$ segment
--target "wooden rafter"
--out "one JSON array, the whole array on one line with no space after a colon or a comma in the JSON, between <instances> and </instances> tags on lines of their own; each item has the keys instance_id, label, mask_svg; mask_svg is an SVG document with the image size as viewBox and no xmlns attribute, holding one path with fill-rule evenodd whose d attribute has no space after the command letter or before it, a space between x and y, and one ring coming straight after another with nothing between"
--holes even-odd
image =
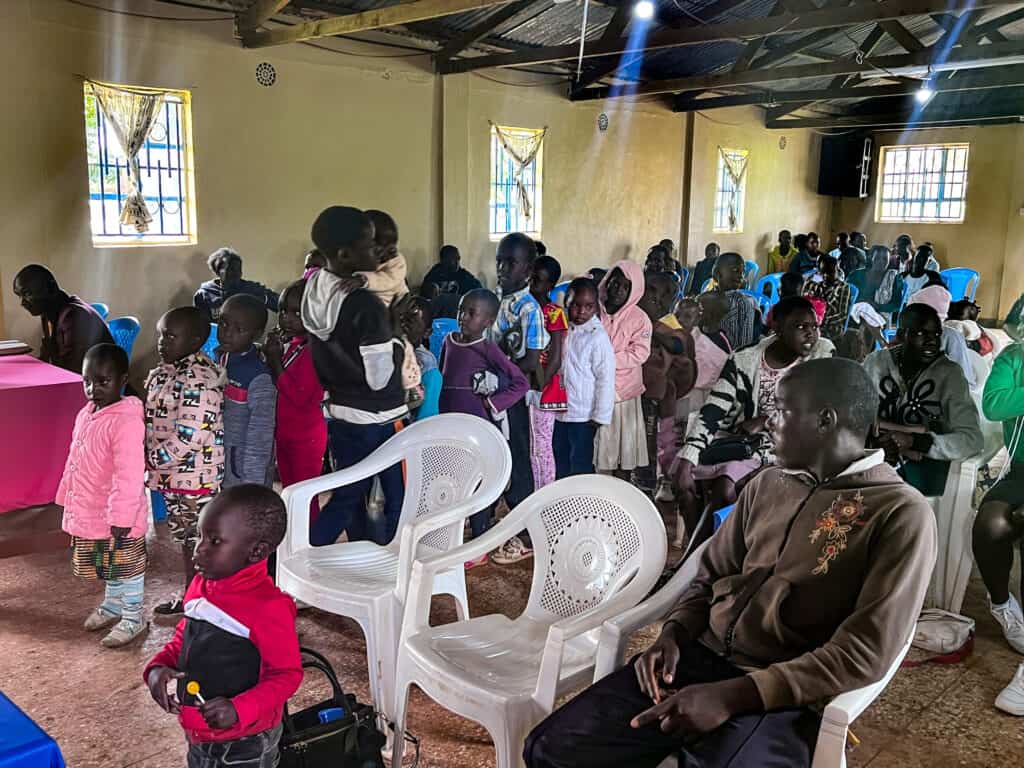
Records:
<instances>
[{"instance_id":1,"label":"wooden rafter","mask_svg":"<svg viewBox=\"0 0 1024 768\"><path fill-rule=\"evenodd\" d=\"M760 91L756 93L698 98L676 98L673 107L674 111L682 112L750 105L764 105L772 103L796 103L801 104L833 100L904 97L912 95L921 87L918 81L908 83L856 87L848 86L830 87L810 90ZM937 92L953 92L1015 87L1024 86L1024 66L1002 67L961 73L955 78L936 82L932 88Z\"/></svg>"},{"instance_id":2,"label":"wooden rafter","mask_svg":"<svg viewBox=\"0 0 1024 768\"><path fill-rule=\"evenodd\" d=\"M746 40L753 37L782 35L800 31L812 31L864 23L889 18L905 18L939 12L958 12L970 8L990 7L1012 4L1012 0L888 0L884 3L859 4L849 7L815 11L799 14L786 13L776 17L743 20L657 33L642 41L633 42L617 40L610 43L597 41L584 46L583 57L590 57L658 50L726 40ZM580 52L578 45L570 44L540 48L522 52L450 61L442 71L446 73L470 71L477 69L557 62L573 58Z\"/></svg>"},{"instance_id":3,"label":"wooden rafter","mask_svg":"<svg viewBox=\"0 0 1024 768\"><path fill-rule=\"evenodd\" d=\"M858 52L865 57L870 56L885 34L880 25L875 25L858 47ZM774 120L814 102L805 102L770 108L766 116L767 120ZM859 76L838 75L830 83L828 88L840 88L852 84Z\"/></svg>"},{"instance_id":4,"label":"wooden rafter","mask_svg":"<svg viewBox=\"0 0 1024 768\"><path fill-rule=\"evenodd\" d=\"M700 89L710 90L820 77L883 72L911 67L925 67L933 64L931 51L927 50L912 54L900 54L878 57L860 62L850 59L829 63L806 64L751 70L741 73L724 73L693 76L669 80L654 81L639 86L628 95L644 96ZM965 48L956 48L949 52L947 64L952 65L962 62L970 62L996 65L1003 59L1024 54L1024 43L1012 42ZM589 90L577 98L581 100L610 97L607 87Z\"/></svg>"},{"instance_id":5,"label":"wooden rafter","mask_svg":"<svg viewBox=\"0 0 1024 768\"><path fill-rule=\"evenodd\" d=\"M619 58L610 56L584 72L579 80L571 90L571 95L576 95L580 93L588 86L615 72L621 68L626 69L638 60L644 58L641 52ZM718 0L720 1L699 10L699 17L701 22L691 19L685 19L679 26L691 26L701 23L708 23L727 11L734 11L753 0ZM608 35L609 29L613 28L611 22L602 36L602 41L614 40L620 37L625 28L625 24L613 35ZM624 6L631 11L632 3L628 0L624 0L619 6L620 10ZM793 2L809 2L809 0L789 0Z\"/></svg>"},{"instance_id":6,"label":"wooden rafter","mask_svg":"<svg viewBox=\"0 0 1024 768\"><path fill-rule=\"evenodd\" d=\"M477 25L451 38L435 56L435 65L445 62L493 32L497 28L534 3L537 0L518 0L498 9Z\"/></svg>"},{"instance_id":7,"label":"wooden rafter","mask_svg":"<svg viewBox=\"0 0 1024 768\"><path fill-rule=\"evenodd\" d=\"M401 25L506 4L511 0L413 0L413 1L351 14L298 24L284 29L242 32L242 42L245 47L258 48Z\"/></svg>"},{"instance_id":8,"label":"wooden rafter","mask_svg":"<svg viewBox=\"0 0 1024 768\"><path fill-rule=\"evenodd\" d=\"M237 27L242 33L255 30L276 14L281 11L289 4L290 0L254 0L247 10L237 15Z\"/></svg>"},{"instance_id":9,"label":"wooden rafter","mask_svg":"<svg viewBox=\"0 0 1024 768\"><path fill-rule=\"evenodd\" d=\"M879 22L879 26L887 33L901 46L908 52L912 53L924 50L925 45L919 40L899 21L895 19L888 19Z\"/></svg>"},{"instance_id":10,"label":"wooden rafter","mask_svg":"<svg viewBox=\"0 0 1024 768\"><path fill-rule=\"evenodd\" d=\"M854 128L938 125L951 125L992 121L1017 121L1024 112L1024 103L1019 98L1010 102L996 105L965 108L960 107L943 109L931 107L916 110L912 109L887 113L823 116L811 118L793 118L766 122L766 128L773 129L813 128Z\"/></svg>"}]
</instances>

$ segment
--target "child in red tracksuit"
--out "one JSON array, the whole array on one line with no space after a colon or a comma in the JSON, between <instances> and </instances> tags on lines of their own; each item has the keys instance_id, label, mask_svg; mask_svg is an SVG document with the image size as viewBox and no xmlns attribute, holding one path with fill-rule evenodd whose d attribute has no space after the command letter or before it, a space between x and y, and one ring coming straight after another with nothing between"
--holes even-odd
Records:
<instances>
[{"instance_id":1,"label":"child in red tracksuit","mask_svg":"<svg viewBox=\"0 0 1024 768\"><path fill-rule=\"evenodd\" d=\"M296 609L293 600L276 588L268 576L266 559L285 537L287 512L279 496L262 485L244 484L226 489L205 507L199 519L200 536L194 558L197 573L184 596L185 617L178 625L172 640L148 664L143 675L154 699L166 711L177 715L189 742L188 768L272 768L278 764L284 704L300 685L303 676L295 624ZM176 692L168 693L168 684L175 681Z\"/></svg>"},{"instance_id":2,"label":"child in red tracksuit","mask_svg":"<svg viewBox=\"0 0 1024 768\"><path fill-rule=\"evenodd\" d=\"M283 488L321 475L327 443L327 427L323 411L324 390L314 367L308 334L302 323L300 311L305 282L301 280L288 286L280 295L279 333L270 334L264 347L267 363L277 388L275 444L278 469ZM311 506L311 523L319 512L318 500L314 499Z\"/></svg>"}]
</instances>

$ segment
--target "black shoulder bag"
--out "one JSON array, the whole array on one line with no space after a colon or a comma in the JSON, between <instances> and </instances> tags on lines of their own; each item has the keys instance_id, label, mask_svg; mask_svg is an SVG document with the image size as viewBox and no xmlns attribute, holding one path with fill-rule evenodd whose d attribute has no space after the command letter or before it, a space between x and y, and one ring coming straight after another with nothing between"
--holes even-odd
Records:
<instances>
[{"instance_id":1,"label":"black shoulder bag","mask_svg":"<svg viewBox=\"0 0 1024 768\"><path fill-rule=\"evenodd\" d=\"M377 715L372 706L359 703L354 695L344 693L330 664L324 656L310 649L300 648L303 669L316 669L322 672L331 684L332 694L330 698L293 714L289 713L286 703L283 716L283 733L280 745L280 768L383 768L381 749L387 740L377 725ZM321 722L320 712L338 708L342 710L341 715L327 722Z\"/></svg>"}]
</instances>

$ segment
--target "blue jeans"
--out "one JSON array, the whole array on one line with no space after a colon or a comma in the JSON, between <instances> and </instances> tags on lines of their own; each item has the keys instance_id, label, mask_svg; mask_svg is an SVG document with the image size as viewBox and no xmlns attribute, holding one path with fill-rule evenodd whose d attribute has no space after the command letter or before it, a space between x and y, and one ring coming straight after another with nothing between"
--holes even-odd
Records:
<instances>
[{"instance_id":1,"label":"blue jeans","mask_svg":"<svg viewBox=\"0 0 1024 768\"><path fill-rule=\"evenodd\" d=\"M404 484L402 466L399 462L378 475L385 498L383 520L370 520L367 515L366 498L372 487L372 477L335 490L328 504L323 507L310 532L310 542L314 547L333 544L342 531L347 531L349 541L368 540L384 545L393 538L397 529L404 497ZM329 445L336 469L348 468L365 459L398 431L397 421L378 424L354 424L339 420L329 420L328 425Z\"/></svg>"},{"instance_id":2,"label":"blue jeans","mask_svg":"<svg viewBox=\"0 0 1024 768\"><path fill-rule=\"evenodd\" d=\"M556 479L583 474L590 474L594 472L593 453L596 428L588 422L568 422L556 421L554 428L552 442L556 466Z\"/></svg>"}]
</instances>

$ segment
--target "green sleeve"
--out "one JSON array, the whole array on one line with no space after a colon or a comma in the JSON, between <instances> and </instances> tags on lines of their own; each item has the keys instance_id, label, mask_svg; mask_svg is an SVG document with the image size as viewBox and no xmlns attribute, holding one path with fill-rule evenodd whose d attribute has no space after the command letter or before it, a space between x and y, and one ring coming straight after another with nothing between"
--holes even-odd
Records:
<instances>
[{"instance_id":1,"label":"green sleeve","mask_svg":"<svg viewBox=\"0 0 1024 768\"><path fill-rule=\"evenodd\" d=\"M985 385L982 403L985 417L992 421L1006 421L1024 415L1024 360L1024 347L1018 344L1009 348L997 357Z\"/></svg>"}]
</instances>

